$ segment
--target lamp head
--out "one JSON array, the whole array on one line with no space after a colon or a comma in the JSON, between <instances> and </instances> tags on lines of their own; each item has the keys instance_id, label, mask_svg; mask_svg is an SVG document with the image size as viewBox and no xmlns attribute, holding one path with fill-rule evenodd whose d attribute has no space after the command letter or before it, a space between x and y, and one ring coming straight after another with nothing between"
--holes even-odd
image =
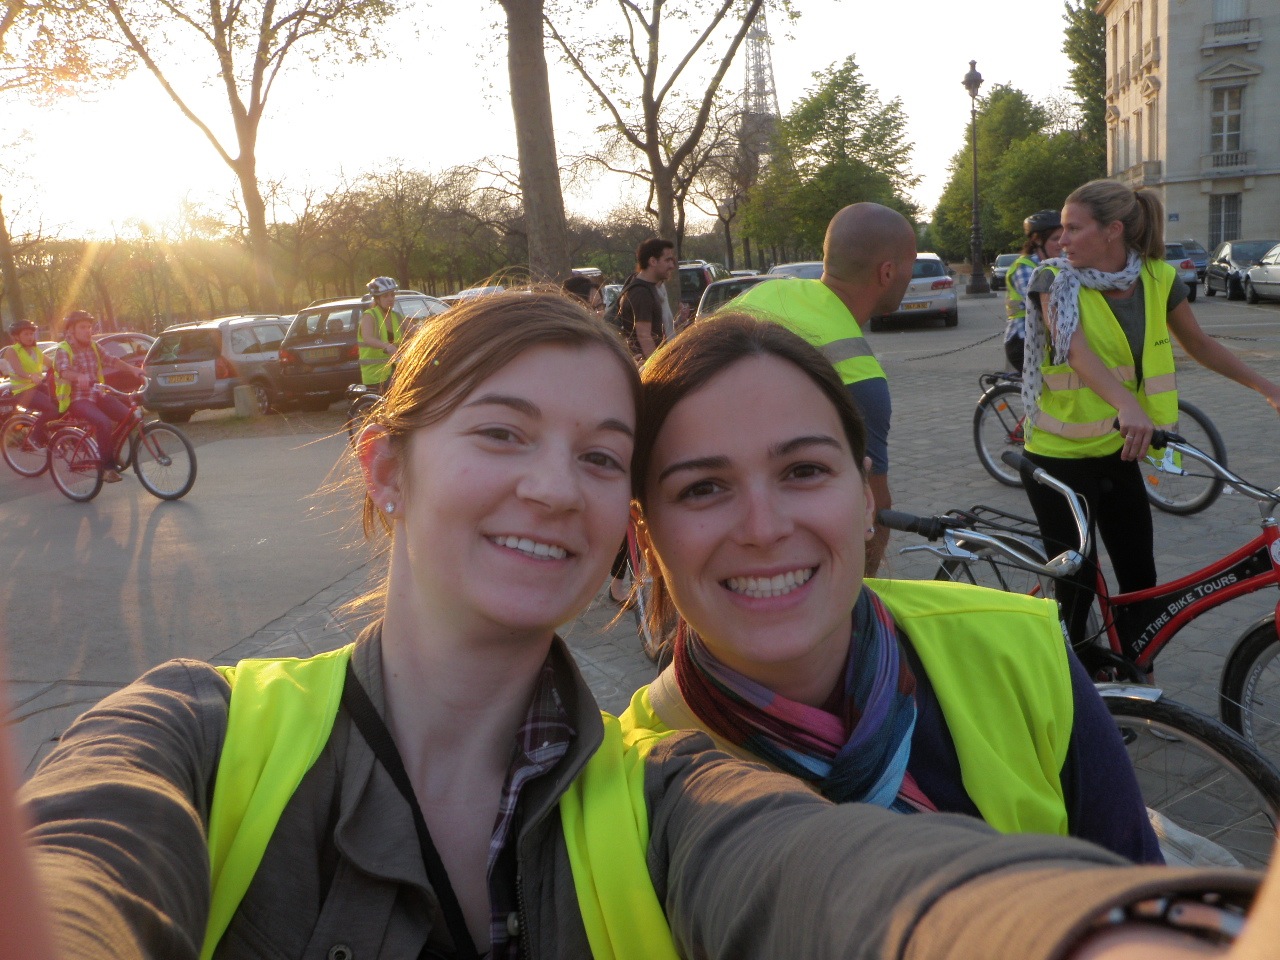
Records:
<instances>
[{"instance_id":1,"label":"lamp head","mask_svg":"<svg viewBox=\"0 0 1280 960\"><path fill-rule=\"evenodd\" d=\"M979 89L983 81L981 74L976 70L976 60L970 60L970 70L965 76L962 82L972 99L976 99Z\"/></svg>"}]
</instances>

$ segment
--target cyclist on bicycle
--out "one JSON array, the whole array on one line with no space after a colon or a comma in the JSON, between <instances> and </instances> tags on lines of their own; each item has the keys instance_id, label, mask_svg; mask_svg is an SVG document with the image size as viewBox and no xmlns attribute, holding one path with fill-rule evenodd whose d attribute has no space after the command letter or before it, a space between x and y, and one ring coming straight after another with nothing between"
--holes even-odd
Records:
<instances>
[{"instance_id":1,"label":"cyclist on bicycle","mask_svg":"<svg viewBox=\"0 0 1280 960\"><path fill-rule=\"evenodd\" d=\"M403 338L404 318L393 309L399 284L391 277L380 276L371 280L366 286L373 299L373 304L362 315L358 325L357 336L362 383L382 394L389 383L392 371L391 358Z\"/></svg>"},{"instance_id":2,"label":"cyclist on bicycle","mask_svg":"<svg viewBox=\"0 0 1280 960\"><path fill-rule=\"evenodd\" d=\"M64 327L64 340L56 347L54 363L56 393L59 415L67 413L90 424L95 435L105 483L119 482L122 478L116 470L111 443L113 429L129 412L129 407L107 394L95 395L94 385L105 384L104 368L109 367L136 375L136 371L123 361L104 353L91 338L97 321L91 313L78 309L67 316Z\"/></svg>"},{"instance_id":3,"label":"cyclist on bicycle","mask_svg":"<svg viewBox=\"0 0 1280 960\"><path fill-rule=\"evenodd\" d=\"M55 415L54 402L47 389L43 386L51 364L36 344L37 330L36 324L28 320L14 322L8 329L16 342L0 351L0 357L10 368L11 391L16 401L23 407L37 416L31 439L38 444L43 444L45 421Z\"/></svg>"},{"instance_id":4,"label":"cyclist on bicycle","mask_svg":"<svg viewBox=\"0 0 1280 960\"><path fill-rule=\"evenodd\" d=\"M1026 296L1034 271L1042 260L1054 258L1061 255L1060 239L1062 234L1062 225L1059 212L1054 210L1041 210L1027 217L1023 223L1026 237L1018 259L1010 266L1006 278L1006 298L1007 322L1004 344L1005 353L1011 368L1018 373L1022 372L1025 340Z\"/></svg>"}]
</instances>

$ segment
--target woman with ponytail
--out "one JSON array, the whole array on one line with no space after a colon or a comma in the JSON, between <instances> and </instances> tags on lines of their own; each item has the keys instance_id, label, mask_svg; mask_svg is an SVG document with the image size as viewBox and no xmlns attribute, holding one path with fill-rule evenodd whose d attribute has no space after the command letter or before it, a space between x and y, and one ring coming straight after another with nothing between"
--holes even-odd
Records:
<instances>
[{"instance_id":1,"label":"woman with ponytail","mask_svg":"<svg viewBox=\"0 0 1280 960\"><path fill-rule=\"evenodd\" d=\"M1256 391L1280 412L1280 386L1266 379L1202 330L1189 307L1186 287L1164 261L1163 208L1155 194L1108 180L1093 180L1068 196L1062 211L1062 257L1042 263L1029 288L1023 394L1027 411L1027 458L1081 492L1108 552L1122 593L1156 584L1152 520L1137 462L1147 452L1154 428L1176 429L1178 410L1171 334L1198 363ZM1050 554L1075 544L1076 530L1064 501L1053 492L1030 483L1027 492ZM1072 643L1083 641L1096 565L1096 550L1072 584L1059 587L1059 598Z\"/></svg>"}]
</instances>

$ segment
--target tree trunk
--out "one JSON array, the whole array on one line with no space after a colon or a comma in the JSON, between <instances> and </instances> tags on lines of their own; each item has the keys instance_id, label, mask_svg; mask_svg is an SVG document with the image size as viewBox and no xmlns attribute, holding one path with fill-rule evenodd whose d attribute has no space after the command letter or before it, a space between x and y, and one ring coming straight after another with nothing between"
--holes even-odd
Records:
<instances>
[{"instance_id":1,"label":"tree trunk","mask_svg":"<svg viewBox=\"0 0 1280 960\"><path fill-rule=\"evenodd\" d=\"M266 206L260 190L256 175L256 160L251 147L246 147L242 142L242 154L233 167L240 184L245 207L249 236L249 248L253 271L253 289L247 290L250 310L269 312L278 311L278 296L271 263L270 238L266 220Z\"/></svg>"},{"instance_id":2,"label":"tree trunk","mask_svg":"<svg viewBox=\"0 0 1280 960\"><path fill-rule=\"evenodd\" d=\"M9 304L11 319L15 321L25 318L25 312L11 240L3 214L2 203L3 198L0 196L0 272L3 276L6 298ZM8 343L9 339L6 330L0 330L0 343Z\"/></svg>"},{"instance_id":3,"label":"tree trunk","mask_svg":"<svg viewBox=\"0 0 1280 960\"><path fill-rule=\"evenodd\" d=\"M543 18L543 0L499 0L507 16L508 63L512 106L516 130L521 189L528 235L528 262L533 280L558 280L568 275L571 265L569 258L566 221L552 118L552 107L544 45Z\"/></svg>"}]
</instances>

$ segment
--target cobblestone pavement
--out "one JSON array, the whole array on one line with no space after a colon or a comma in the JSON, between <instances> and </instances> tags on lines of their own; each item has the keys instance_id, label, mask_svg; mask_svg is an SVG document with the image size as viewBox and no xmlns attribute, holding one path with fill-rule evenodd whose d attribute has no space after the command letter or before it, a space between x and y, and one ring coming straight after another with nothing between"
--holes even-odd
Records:
<instances>
[{"instance_id":1,"label":"cobblestone pavement","mask_svg":"<svg viewBox=\"0 0 1280 960\"><path fill-rule=\"evenodd\" d=\"M962 301L962 320L959 330L909 329L877 334L871 339L890 377L894 406L890 479L897 507L916 513L934 513L978 502L1029 514L1023 492L999 485L985 474L974 455L971 426L979 373L1002 365L997 301ZM1215 376L1179 355L1179 385L1182 395L1208 413L1226 438L1231 464L1242 475L1267 488L1280 483L1280 427L1275 414L1257 395ZM1157 679L1171 695L1206 712L1216 713L1216 686L1223 659L1245 627L1274 608L1278 595L1268 591L1229 604L1187 627L1158 660ZM213 660L223 664L247 656L305 655L348 643L362 623L339 612L343 604L373 586L380 565L373 561L337 582L320 586L313 597L225 650ZM641 652L630 614L620 615L604 589L589 610L562 630L603 708L615 712L625 707L633 690L652 677L654 668ZM1246 542L1257 530L1257 508L1238 494L1228 493L1206 512L1187 518L1155 512L1159 572L1163 580L1184 574ZM1272 379L1280 381L1280 309L1261 309L1212 301L1196 305L1206 329L1239 338L1227 342ZM884 574L902 577L931 577L937 563L922 555L896 556L896 549L912 541L896 533ZM59 731L40 727L39 718L19 719L17 735L32 768ZM85 706L108 690L82 690Z\"/></svg>"}]
</instances>

